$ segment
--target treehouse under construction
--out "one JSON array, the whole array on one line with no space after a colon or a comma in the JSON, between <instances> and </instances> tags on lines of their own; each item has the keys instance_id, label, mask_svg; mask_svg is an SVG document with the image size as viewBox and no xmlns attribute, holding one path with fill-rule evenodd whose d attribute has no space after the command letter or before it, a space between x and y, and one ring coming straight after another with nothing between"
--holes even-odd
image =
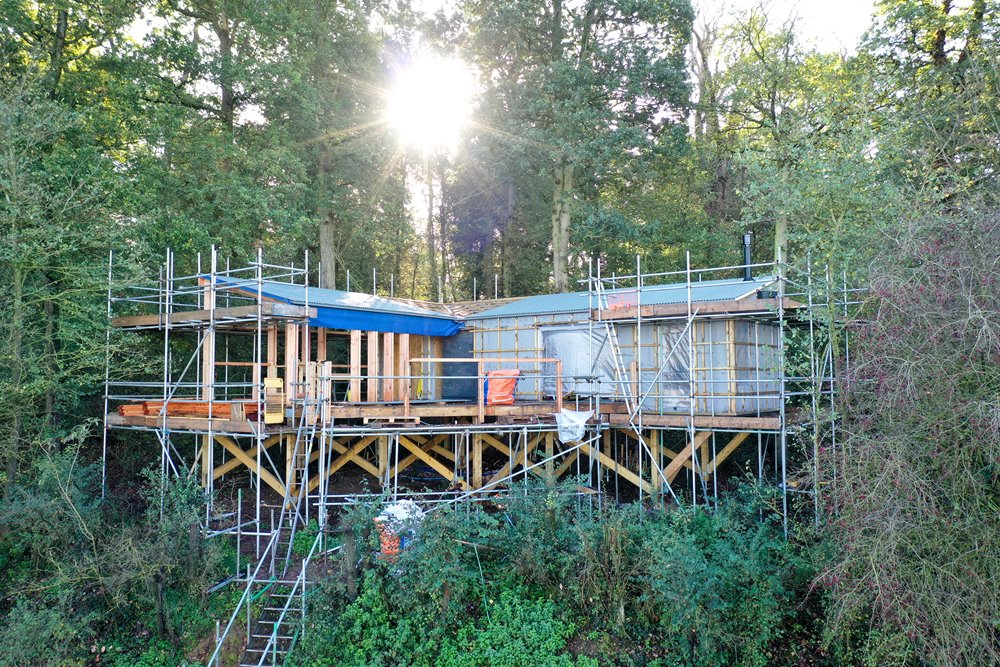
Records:
<instances>
[{"instance_id":1,"label":"treehouse under construction","mask_svg":"<svg viewBox=\"0 0 1000 667\"><path fill-rule=\"evenodd\" d=\"M175 275L173 254L168 252L159 276L147 284L112 289L113 262L109 263L108 315L116 337L146 337L135 342L162 355L162 362L133 378L118 379L115 356L109 355L105 399L104 453L113 457L117 430L147 431L159 444L161 475L197 474L208 493L203 528L209 535L231 534L248 562L234 579L246 591L229 624L221 627L213 665L236 620L247 614L242 665L281 664L303 630L306 593L324 545L324 531L337 507L371 495L414 500L421 506L482 500L517 492L531 476L552 484L566 476L583 503L712 503L729 477L750 475L780 488L780 511L786 519L795 506L818 504L821 491L801 464L823 444L836 446L835 367L850 360L845 336L840 335L854 298L844 279L810 266L797 271L779 262L750 264L748 244L743 265L687 269L645 274L638 258L632 275L605 276L595 265L582 292L450 303L421 302L313 286L308 261L301 267L267 264L261 252L247 267L221 267L214 248L191 275ZM310 520L320 527L307 556L296 555L291 545ZM237 502L224 503L217 492L226 482L239 487Z\"/></svg>"}]
</instances>

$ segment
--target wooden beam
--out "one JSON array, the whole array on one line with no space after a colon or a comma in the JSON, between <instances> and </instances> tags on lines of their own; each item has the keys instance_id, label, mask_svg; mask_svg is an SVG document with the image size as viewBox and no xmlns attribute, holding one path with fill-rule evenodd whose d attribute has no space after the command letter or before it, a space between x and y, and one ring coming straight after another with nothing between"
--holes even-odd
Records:
<instances>
[{"instance_id":1,"label":"wooden beam","mask_svg":"<svg viewBox=\"0 0 1000 667\"><path fill-rule=\"evenodd\" d=\"M399 436L399 443L411 452L415 456L437 472L446 480L458 482L464 490L468 490L469 486L454 470L450 469L421 448L421 446L404 436Z\"/></svg>"},{"instance_id":2,"label":"wooden beam","mask_svg":"<svg viewBox=\"0 0 1000 667\"><path fill-rule=\"evenodd\" d=\"M628 469L611 457L601 452L597 449L591 448L589 444L581 443L580 450L591 458L595 458L599 459L604 467L608 468L617 474L622 478L636 486L652 494L653 488L651 484L645 480L640 478L636 473Z\"/></svg>"},{"instance_id":3,"label":"wooden beam","mask_svg":"<svg viewBox=\"0 0 1000 667\"><path fill-rule=\"evenodd\" d=\"M119 317L112 318L111 322L112 326L120 328L145 327L161 327L169 321L171 325L202 324L212 319L212 313L207 309L173 312L169 316L156 314ZM316 316L316 309L275 302L261 302L261 313L264 318L280 318L297 319ZM216 322L228 320L249 320L257 317L257 305L250 305L228 308L215 308L214 317Z\"/></svg>"},{"instance_id":4,"label":"wooden beam","mask_svg":"<svg viewBox=\"0 0 1000 667\"><path fill-rule=\"evenodd\" d=\"M230 472L239 466L244 464L238 459L234 458L216 467L213 472L213 478L217 479ZM262 442L265 449L269 448L280 442L282 435L271 435ZM257 446L245 451L248 455L255 460L257 455Z\"/></svg>"},{"instance_id":5,"label":"wooden beam","mask_svg":"<svg viewBox=\"0 0 1000 667\"><path fill-rule=\"evenodd\" d=\"M774 298L758 299L751 295L739 300L731 300L712 302L700 302L697 307L699 315L711 315L725 314L776 313L778 308L778 300ZM652 317L687 316L687 302L682 303L641 306L641 314L643 318ZM607 320L634 319L637 315L639 309L635 306L626 306L621 308L597 310L592 310L592 317L595 321L600 319ZM794 310L804 307L805 305L786 297L783 304L785 310Z\"/></svg>"},{"instance_id":6,"label":"wooden beam","mask_svg":"<svg viewBox=\"0 0 1000 667\"><path fill-rule=\"evenodd\" d=\"M579 450L573 450L567 457L565 461L555 470L554 475L555 479L559 479L564 474L568 471L571 466L578 458Z\"/></svg>"},{"instance_id":7,"label":"wooden beam","mask_svg":"<svg viewBox=\"0 0 1000 667\"><path fill-rule=\"evenodd\" d=\"M348 402L361 402L361 330L351 330L350 335L349 372L351 377L349 381L349 391Z\"/></svg>"},{"instance_id":8,"label":"wooden beam","mask_svg":"<svg viewBox=\"0 0 1000 667\"><path fill-rule=\"evenodd\" d=\"M472 487L478 489L482 487L483 483L483 477L482 456L484 444L482 434L473 435L471 444L472 446Z\"/></svg>"},{"instance_id":9,"label":"wooden beam","mask_svg":"<svg viewBox=\"0 0 1000 667\"><path fill-rule=\"evenodd\" d=\"M278 377L277 358L278 360L278 329L276 324L272 324L267 327L266 338L267 378L274 378Z\"/></svg>"},{"instance_id":10,"label":"wooden beam","mask_svg":"<svg viewBox=\"0 0 1000 667\"><path fill-rule=\"evenodd\" d=\"M781 425L778 417L711 416L703 415L695 415L694 425L696 429L768 430L778 430ZM651 415L643 414L643 424L650 427L664 427L685 428L689 419L688 415ZM631 422L624 406L620 404L602 404L601 412L608 415L609 424L613 426L629 426Z\"/></svg>"},{"instance_id":11,"label":"wooden beam","mask_svg":"<svg viewBox=\"0 0 1000 667\"><path fill-rule=\"evenodd\" d=\"M395 334L391 332L385 332L383 335L383 357L382 361L383 377L382 387L383 393L382 400L388 402L395 401L395 393L396 383L395 379L391 376L395 375L394 353L395 347Z\"/></svg>"},{"instance_id":12,"label":"wooden beam","mask_svg":"<svg viewBox=\"0 0 1000 667\"><path fill-rule=\"evenodd\" d=\"M374 331L369 331L367 334L367 366L366 370L367 380L367 395L366 399L370 404L379 401L379 384L378 380L379 370L379 333Z\"/></svg>"},{"instance_id":13,"label":"wooden beam","mask_svg":"<svg viewBox=\"0 0 1000 667\"><path fill-rule=\"evenodd\" d=\"M410 362L410 336L407 332L399 335L398 348L398 358L396 366L396 374L402 377L396 384L400 395L410 398L411 394L411 383L409 377L411 373ZM403 416L409 416L408 410ZM409 406L409 401L407 400L406 405Z\"/></svg>"},{"instance_id":14,"label":"wooden beam","mask_svg":"<svg viewBox=\"0 0 1000 667\"><path fill-rule=\"evenodd\" d=\"M289 323L285 328L284 373L285 391L286 405L292 405L292 399L298 395L297 389L294 385L298 382L298 346L299 338L297 325Z\"/></svg>"},{"instance_id":15,"label":"wooden beam","mask_svg":"<svg viewBox=\"0 0 1000 667\"><path fill-rule=\"evenodd\" d=\"M722 450L717 452L715 457L711 463L707 466L706 475L713 474L718 467L749 437L750 433L746 432L736 434Z\"/></svg>"},{"instance_id":16,"label":"wooden beam","mask_svg":"<svg viewBox=\"0 0 1000 667\"><path fill-rule=\"evenodd\" d=\"M283 497L285 496L285 486L261 465L258 469L255 459L250 457L235 441L227 436L215 434L213 438L252 472L258 475L261 480Z\"/></svg>"},{"instance_id":17,"label":"wooden beam","mask_svg":"<svg viewBox=\"0 0 1000 667\"><path fill-rule=\"evenodd\" d=\"M672 483L683 465L683 461L693 456L692 452L703 444L711 435L712 431L704 431L696 434L693 443L689 442L685 448L678 454L664 470L664 474L668 482Z\"/></svg>"},{"instance_id":18,"label":"wooden beam","mask_svg":"<svg viewBox=\"0 0 1000 667\"><path fill-rule=\"evenodd\" d=\"M338 470L348 463L352 461L355 455L364 449L377 439L377 436L366 436L355 443L333 461L330 465L327 471L327 477L331 476ZM309 482L309 491L313 491L318 487L320 480L319 475Z\"/></svg>"}]
</instances>

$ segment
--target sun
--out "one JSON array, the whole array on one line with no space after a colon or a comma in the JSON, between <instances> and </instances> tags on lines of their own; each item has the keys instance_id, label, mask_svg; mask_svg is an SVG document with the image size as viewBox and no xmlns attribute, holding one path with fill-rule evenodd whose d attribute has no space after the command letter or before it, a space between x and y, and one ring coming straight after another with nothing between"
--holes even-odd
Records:
<instances>
[{"instance_id":1,"label":"sun","mask_svg":"<svg viewBox=\"0 0 1000 667\"><path fill-rule=\"evenodd\" d=\"M397 133L402 144L427 152L437 149L453 149L463 128L470 119L474 81L470 68L460 60L426 55L416 59L398 73L396 79L389 92L387 103L387 122Z\"/></svg>"}]
</instances>

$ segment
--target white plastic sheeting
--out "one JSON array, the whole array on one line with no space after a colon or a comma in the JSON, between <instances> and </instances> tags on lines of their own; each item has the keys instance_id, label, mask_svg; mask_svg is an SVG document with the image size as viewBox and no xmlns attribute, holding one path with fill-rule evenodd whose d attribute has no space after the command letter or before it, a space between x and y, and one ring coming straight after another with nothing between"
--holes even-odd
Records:
<instances>
[{"instance_id":1,"label":"white plastic sheeting","mask_svg":"<svg viewBox=\"0 0 1000 667\"><path fill-rule=\"evenodd\" d=\"M569 326L546 327L541 330L544 357L561 359L563 364L563 393L572 392L579 396L614 395L615 381L615 359L604 326L571 325ZM546 364L544 369L543 392L553 396L556 390L555 364Z\"/></svg>"},{"instance_id":2,"label":"white plastic sheeting","mask_svg":"<svg viewBox=\"0 0 1000 667\"><path fill-rule=\"evenodd\" d=\"M593 415L594 411L574 411L565 409L556 414L556 418L559 440L564 443L568 443L580 441L584 439L586 431L586 423Z\"/></svg>"}]
</instances>

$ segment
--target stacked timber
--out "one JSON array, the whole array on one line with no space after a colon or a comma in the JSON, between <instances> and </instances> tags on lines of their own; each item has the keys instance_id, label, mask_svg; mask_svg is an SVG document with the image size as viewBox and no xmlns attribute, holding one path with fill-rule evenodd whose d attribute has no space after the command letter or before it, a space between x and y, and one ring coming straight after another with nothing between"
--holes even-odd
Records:
<instances>
[{"instance_id":1,"label":"stacked timber","mask_svg":"<svg viewBox=\"0 0 1000 667\"><path fill-rule=\"evenodd\" d=\"M209 419L209 412L211 407L211 417L215 419L233 419L234 407L238 410L242 407L242 411L237 413L251 419L255 418L258 406L254 403L234 404L230 402L216 401L210 404L206 401L172 401L167 403L166 416L205 419ZM117 411L121 416L130 417L158 417L163 416L164 401L147 401L140 403L125 404L118 406Z\"/></svg>"}]
</instances>

